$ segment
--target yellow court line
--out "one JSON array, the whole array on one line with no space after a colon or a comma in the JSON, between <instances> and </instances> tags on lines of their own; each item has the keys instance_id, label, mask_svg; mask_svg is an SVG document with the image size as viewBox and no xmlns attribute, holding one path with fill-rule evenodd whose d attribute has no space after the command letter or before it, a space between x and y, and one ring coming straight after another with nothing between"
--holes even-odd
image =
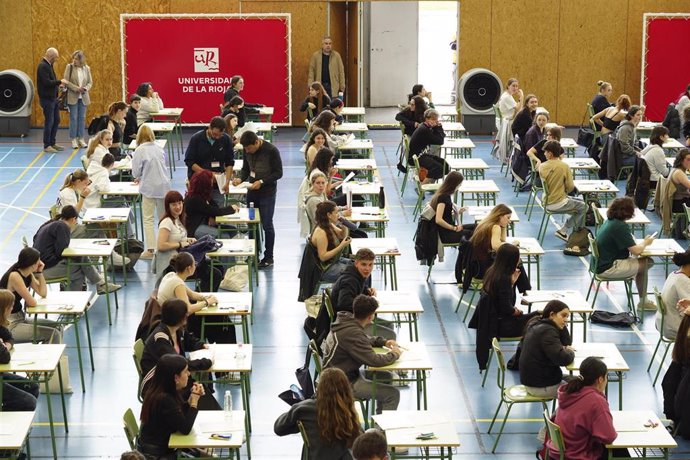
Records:
<instances>
[{"instance_id":1,"label":"yellow court line","mask_svg":"<svg viewBox=\"0 0 690 460\"><path fill-rule=\"evenodd\" d=\"M61 175L64 170L79 151L75 149L69 157L64 161L62 165L55 173L48 183L44 187L42 191L37 195L35 199L27 209L26 207L26 211L30 211L34 209L38 203L49 189L57 178ZM4 239L0 245L0 250L4 249L7 243L16 232L29 214L29 212L24 212L12 229Z\"/></svg>"},{"instance_id":2,"label":"yellow court line","mask_svg":"<svg viewBox=\"0 0 690 460\"><path fill-rule=\"evenodd\" d=\"M32 167L45 153L44 151L41 151L31 162L20 174L16 179L11 182L4 184L0 185L0 189L4 188L17 183L18 182L23 178L23 176L27 174Z\"/></svg>"}]
</instances>

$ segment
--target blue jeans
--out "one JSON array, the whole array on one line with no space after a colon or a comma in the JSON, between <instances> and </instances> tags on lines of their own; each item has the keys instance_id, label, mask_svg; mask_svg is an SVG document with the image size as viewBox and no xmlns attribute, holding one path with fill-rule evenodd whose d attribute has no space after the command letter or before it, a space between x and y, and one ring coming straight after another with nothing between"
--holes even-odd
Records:
<instances>
[{"instance_id":1,"label":"blue jeans","mask_svg":"<svg viewBox=\"0 0 690 460\"><path fill-rule=\"evenodd\" d=\"M44 123L43 142L44 148L51 146L56 144L56 136L60 121L59 107L56 99L50 100L41 98L39 101L44 114L45 121Z\"/></svg>"},{"instance_id":2,"label":"blue jeans","mask_svg":"<svg viewBox=\"0 0 690 460\"><path fill-rule=\"evenodd\" d=\"M204 224L200 224L197 228L194 234L194 238L199 239L205 235L209 235L215 238L219 238L219 232L217 228Z\"/></svg>"},{"instance_id":3,"label":"blue jeans","mask_svg":"<svg viewBox=\"0 0 690 460\"><path fill-rule=\"evenodd\" d=\"M69 104L69 135L70 139L79 138L83 138L84 134L85 121L86 107L81 99L78 99L77 104Z\"/></svg>"},{"instance_id":4,"label":"blue jeans","mask_svg":"<svg viewBox=\"0 0 690 460\"><path fill-rule=\"evenodd\" d=\"M35 411L39 392L38 384L18 375L12 374L4 374L4 379L12 379L14 382L8 382L3 384L2 410L7 411Z\"/></svg>"},{"instance_id":5,"label":"blue jeans","mask_svg":"<svg viewBox=\"0 0 690 460\"><path fill-rule=\"evenodd\" d=\"M265 234L265 246L263 258L268 259L274 259L274 254L275 232L273 221L276 199L276 189L268 193L263 193L260 191L249 190L247 194L247 204L253 202L255 207L260 213L261 224Z\"/></svg>"}]
</instances>

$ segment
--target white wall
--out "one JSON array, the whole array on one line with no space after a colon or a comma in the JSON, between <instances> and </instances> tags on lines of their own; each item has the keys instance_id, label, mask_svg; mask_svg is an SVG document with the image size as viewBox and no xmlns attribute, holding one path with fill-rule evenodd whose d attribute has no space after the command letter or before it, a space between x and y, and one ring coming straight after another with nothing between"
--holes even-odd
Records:
<instances>
[{"instance_id":1,"label":"white wall","mask_svg":"<svg viewBox=\"0 0 690 460\"><path fill-rule=\"evenodd\" d=\"M394 2L369 2L369 45L368 49L369 61L368 66L370 103L370 107L383 107L392 106L406 102L406 96L417 81L418 67L417 53L418 49L418 2L392 1Z\"/></svg>"}]
</instances>

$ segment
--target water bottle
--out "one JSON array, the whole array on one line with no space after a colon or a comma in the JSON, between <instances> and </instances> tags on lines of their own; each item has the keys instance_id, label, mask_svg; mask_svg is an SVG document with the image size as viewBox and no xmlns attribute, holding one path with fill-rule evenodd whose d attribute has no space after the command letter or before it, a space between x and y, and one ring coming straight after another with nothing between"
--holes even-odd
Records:
<instances>
[{"instance_id":1,"label":"water bottle","mask_svg":"<svg viewBox=\"0 0 690 460\"><path fill-rule=\"evenodd\" d=\"M250 202L249 204L248 213L249 220L254 220L255 218L255 213L254 202Z\"/></svg>"},{"instance_id":2,"label":"water bottle","mask_svg":"<svg viewBox=\"0 0 690 460\"><path fill-rule=\"evenodd\" d=\"M226 390L224 396L224 416L226 420L231 420L232 418L232 395L230 390Z\"/></svg>"},{"instance_id":3,"label":"water bottle","mask_svg":"<svg viewBox=\"0 0 690 460\"><path fill-rule=\"evenodd\" d=\"M237 362L237 364L242 365L246 356L246 355L243 348L243 344L239 342L237 350L235 354L235 358Z\"/></svg>"},{"instance_id":4,"label":"water bottle","mask_svg":"<svg viewBox=\"0 0 690 460\"><path fill-rule=\"evenodd\" d=\"M380 188L378 196L378 206L381 214L385 213L385 194L383 185L381 185Z\"/></svg>"}]
</instances>

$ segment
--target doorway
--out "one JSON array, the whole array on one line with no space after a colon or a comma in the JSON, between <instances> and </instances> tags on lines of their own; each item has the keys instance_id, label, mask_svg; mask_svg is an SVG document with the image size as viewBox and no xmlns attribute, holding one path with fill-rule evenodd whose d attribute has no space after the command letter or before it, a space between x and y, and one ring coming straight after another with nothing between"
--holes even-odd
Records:
<instances>
[{"instance_id":1,"label":"doorway","mask_svg":"<svg viewBox=\"0 0 690 460\"><path fill-rule=\"evenodd\" d=\"M455 86L457 79L455 71L455 60L457 55L451 44L457 43L458 11L458 2L452 1L419 1L418 58L418 83L424 84L426 89L432 92L434 104L453 104L455 100Z\"/></svg>"}]
</instances>

